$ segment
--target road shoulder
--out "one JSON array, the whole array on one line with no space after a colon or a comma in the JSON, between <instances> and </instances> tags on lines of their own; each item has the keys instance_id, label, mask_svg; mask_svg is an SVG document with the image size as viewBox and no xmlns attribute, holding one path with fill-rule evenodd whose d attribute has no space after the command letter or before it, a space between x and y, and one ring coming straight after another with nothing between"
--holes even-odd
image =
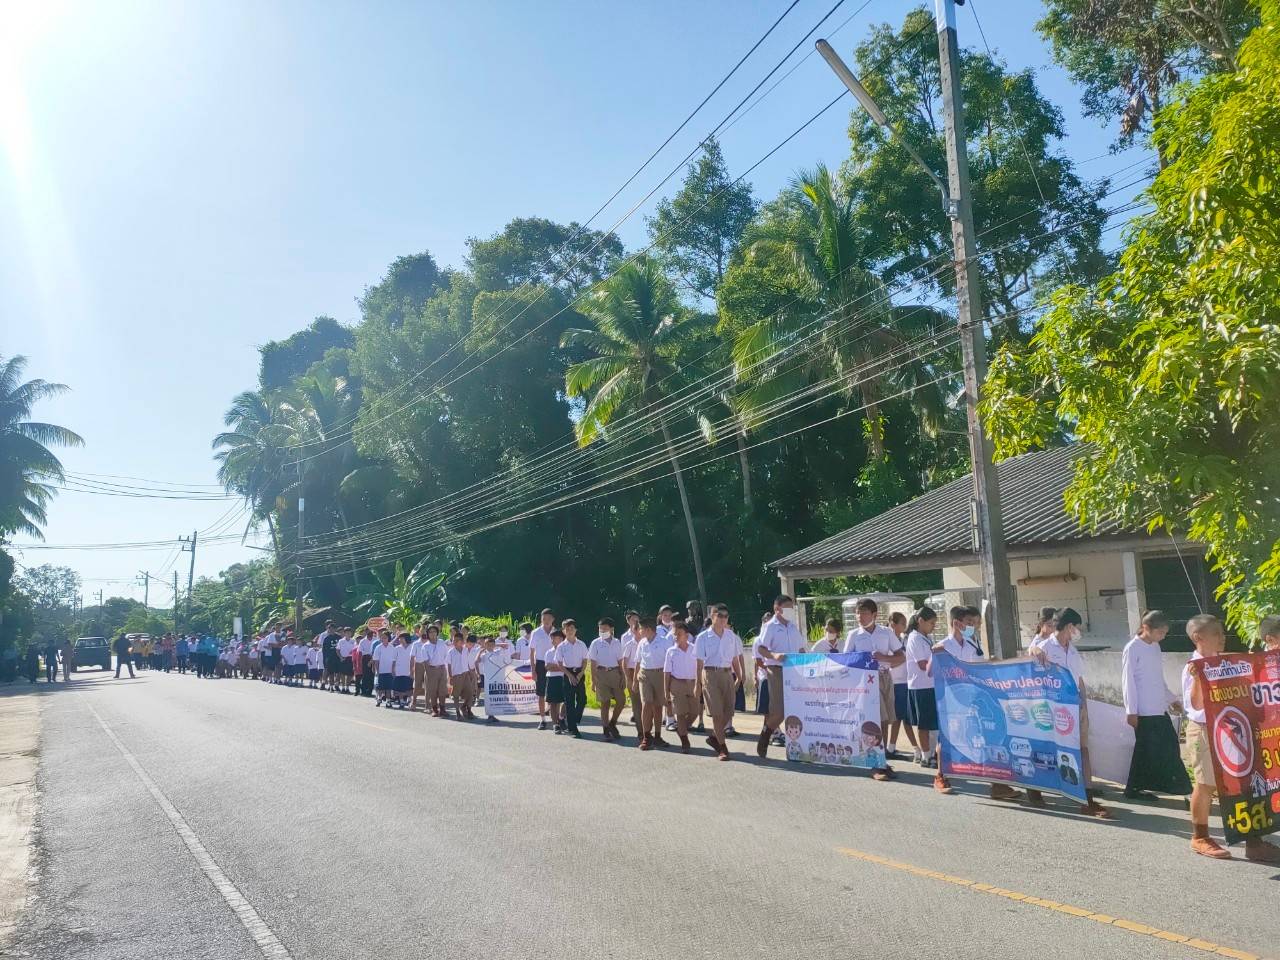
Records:
<instances>
[{"instance_id":1,"label":"road shoulder","mask_svg":"<svg viewBox=\"0 0 1280 960\"><path fill-rule=\"evenodd\" d=\"M36 795L37 756L40 725L39 696L33 691L18 689L0 697L0 950L11 940L28 898Z\"/></svg>"}]
</instances>

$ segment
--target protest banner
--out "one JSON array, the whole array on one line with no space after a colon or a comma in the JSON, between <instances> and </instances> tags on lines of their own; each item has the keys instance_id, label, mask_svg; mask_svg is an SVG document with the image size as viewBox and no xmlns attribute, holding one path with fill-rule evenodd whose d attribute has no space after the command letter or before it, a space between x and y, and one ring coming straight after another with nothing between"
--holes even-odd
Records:
<instances>
[{"instance_id":1,"label":"protest banner","mask_svg":"<svg viewBox=\"0 0 1280 960\"><path fill-rule=\"evenodd\" d=\"M1251 654L1226 654L1197 661L1204 705L1209 746L1227 843L1256 838L1280 829L1280 651Z\"/></svg>"},{"instance_id":2,"label":"protest banner","mask_svg":"<svg viewBox=\"0 0 1280 960\"><path fill-rule=\"evenodd\" d=\"M783 663L784 731L788 761L876 769L885 767L884 735L880 722L880 707L877 663L866 653L832 654L790 654Z\"/></svg>"},{"instance_id":3,"label":"protest banner","mask_svg":"<svg viewBox=\"0 0 1280 960\"><path fill-rule=\"evenodd\" d=\"M486 714L490 716L537 714L537 697L535 679L528 661L512 662L507 655L496 652L481 659L480 666L484 680L484 706Z\"/></svg>"},{"instance_id":4,"label":"protest banner","mask_svg":"<svg viewBox=\"0 0 1280 960\"><path fill-rule=\"evenodd\" d=\"M1069 671L1051 664L1043 666L1032 660L964 663L945 653L935 653L932 662L939 716L939 770L943 775L1021 786L1086 801L1080 738L1078 687Z\"/></svg>"},{"instance_id":5,"label":"protest banner","mask_svg":"<svg viewBox=\"0 0 1280 960\"><path fill-rule=\"evenodd\" d=\"M1093 778L1126 785L1135 745L1135 731L1128 723L1124 707L1089 698L1088 705L1088 748Z\"/></svg>"}]
</instances>

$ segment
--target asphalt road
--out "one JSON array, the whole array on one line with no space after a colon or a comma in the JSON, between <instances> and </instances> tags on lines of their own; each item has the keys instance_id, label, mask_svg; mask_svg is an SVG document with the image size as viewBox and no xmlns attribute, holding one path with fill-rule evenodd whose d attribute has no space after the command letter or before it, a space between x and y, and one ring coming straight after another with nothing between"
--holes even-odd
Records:
<instances>
[{"instance_id":1,"label":"asphalt road","mask_svg":"<svg viewBox=\"0 0 1280 960\"><path fill-rule=\"evenodd\" d=\"M691 756L604 744L593 725L582 742L537 731L528 722L466 723L373 709L370 701L252 682L145 673L131 681L90 673L39 697L41 723L32 897L8 956L105 960L229 958L557 958L783 958L1204 957L1219 945L1242 956L1280 954L1279 871L1255 864L1212 862L1189 853L1187 815L1175 802L1154 808L1116 804L1117 822L1098 823L1059 809L1043 812L993 803L980 785L962 784L956 796L937 796L910 763L899 783L873 783L865 775L745 759L750 744L736 740L737 763L717 763L704 746Z\"/></svg>"}]
</instances>

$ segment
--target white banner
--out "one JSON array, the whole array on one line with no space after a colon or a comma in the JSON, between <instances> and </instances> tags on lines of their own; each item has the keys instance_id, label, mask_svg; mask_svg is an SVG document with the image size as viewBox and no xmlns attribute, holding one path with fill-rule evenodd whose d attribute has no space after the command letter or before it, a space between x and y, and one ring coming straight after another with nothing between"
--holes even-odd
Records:
<instances>
[{"instance_id":1,"label":"white banner","mask_svg":"<svg viewBox=\"0 0 1280 960\"><path fill-rule=\"evenodd\" d=\"M1089 729L1088 742L1093 777L1121 784L1126 784L1135 743L1134 730L1129 726L1124 708L1100 701L1089 699L1088 704Z\"/></svg>"},{"instance_id":2,"label":"white banner","mask_svg":"<svg viewBox=\"0 0 1280 960\"><path fill-rule=\"evenodd\" d=\"M880 723L880 696L877 664L866 654L815 654L788 655L783 665L784 709L783 732L786 736L787 760L829 765L877 769L885 766L884 733Z\"/></svg>"},{"instance_id":3,"label":"white banner","mask_svg":"<svg viewBox=\"0 0 1280 960\"><path fill-rule=\"evenodd\" d=\"M486 714L492 716L537 714L537 698L535 681L528 661L513 663L504 651L497 651L481 657L479 664L484 680L484 706Z\"/></svg>"}]
</instances>

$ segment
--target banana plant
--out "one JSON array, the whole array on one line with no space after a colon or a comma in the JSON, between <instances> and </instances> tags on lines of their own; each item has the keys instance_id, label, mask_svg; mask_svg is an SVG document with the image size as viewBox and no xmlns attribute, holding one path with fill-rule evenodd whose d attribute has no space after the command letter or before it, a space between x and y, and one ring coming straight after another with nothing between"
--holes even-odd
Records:
<instances>
[{"instance_id":1,"label":"banana plant","mask_svg":"<svg viewBox=\"0 0 1280 960\"><path fill-rule=\"evenodd\" d=\"M412 624L427 612L427 604L434 599L444 600L442 587L450 575L440 572L426 573L428 558L423 558L406 574L401 560L396 562L393 575L388 577L379 571L372 571L373 582L353 584L347 588L352 610L374 616L384 616L393 623Z\"/></svg>"}]
</instances>

